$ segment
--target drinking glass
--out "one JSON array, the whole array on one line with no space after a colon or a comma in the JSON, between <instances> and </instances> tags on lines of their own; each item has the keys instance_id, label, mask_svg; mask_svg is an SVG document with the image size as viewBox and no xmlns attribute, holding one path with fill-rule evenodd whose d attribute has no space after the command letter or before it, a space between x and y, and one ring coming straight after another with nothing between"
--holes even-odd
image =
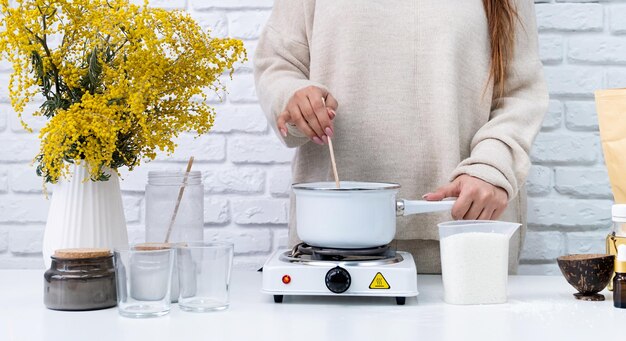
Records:
<instances>
[{"instance_id":1,"label":"drinking glass","mask_svg":"<svg viewBox=\"0 0 626 341\"><path fill-rule=\"evenodd\" d=\"M233 255L233 244L224 242L218 243L190 243L186 245L177 247L177 262L179 274L179 295L178 302L180 310L195 312L206 312L226 309L229 305L229 286Z\"/></svg>"},{"instance_id":2,"label":"drinking glass","mask_svg":"<svg viewBox=\"0 0 626 341\"><path fill-rule=\"evenodd\" d=\"M115 266L117 281L117 293L118 311L123 316L137 318L161 316L167 314L170 310L172 272L175 255L175 249L147 250L140 250L132 248L125 250L115 250Z\"/></svg>"}]
</instances>

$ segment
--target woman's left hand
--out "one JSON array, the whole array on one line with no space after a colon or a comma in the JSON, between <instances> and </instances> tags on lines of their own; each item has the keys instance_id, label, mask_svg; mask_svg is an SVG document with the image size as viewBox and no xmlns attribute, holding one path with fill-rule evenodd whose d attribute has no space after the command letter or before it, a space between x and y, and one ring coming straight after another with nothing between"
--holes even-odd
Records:
<instances>
[{"instance_id":1,"label":"woman's left hand","mask_svg":"<svg viewBox=\"0 0 626 341\"><path fill-rule=\"evenodd\" d=\"M423 198L430 201L437 201L449 197L459 197L452 209L452 218L459 220L497 220L506 208L508 203L508 195L506 191L480 179L467 175L460 175L455 180L431 193L426 194Z\"/></svg>"}]
</instances>

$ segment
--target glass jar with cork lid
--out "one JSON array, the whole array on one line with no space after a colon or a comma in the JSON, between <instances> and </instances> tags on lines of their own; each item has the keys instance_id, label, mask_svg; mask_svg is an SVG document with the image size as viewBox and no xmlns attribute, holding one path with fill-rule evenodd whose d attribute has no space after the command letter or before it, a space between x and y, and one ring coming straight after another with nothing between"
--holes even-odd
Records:
<instances>
[{"instance_id":1,"label":"glass jar with cork lid","mask_svg":"<svg viewBox=\"0 0 626 341\"><path fill-rule=\"evenodd\" d=\"M108 308L116 306L117 302L115 270L111 251L107 249L88 249L66 249L56 250L52 257L51 266L44 274L44 303L48 309L73 311L92 310Z\"/></svg>"}]
</instances>

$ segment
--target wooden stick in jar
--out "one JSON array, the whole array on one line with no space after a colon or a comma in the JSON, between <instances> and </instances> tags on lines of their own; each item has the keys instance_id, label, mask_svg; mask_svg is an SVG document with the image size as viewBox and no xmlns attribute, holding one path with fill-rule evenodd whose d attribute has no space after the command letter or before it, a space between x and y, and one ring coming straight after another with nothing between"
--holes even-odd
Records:
<instances>
[{"instance_id":1,"label":"wooden stick in jar","mask_svg":"<svg viewBox=\"0 0 626 341\"><path fill-rule=\"evenodd\" d=\"M176 218L183 195L187 182L188 176L191 170L193 164L194 158L192 155L189 160L183 180L183 183L180 189L172 217L171 218L165 240L165 243L169 243L170 238L172 229Z\"/></svg>"}]
</instances>

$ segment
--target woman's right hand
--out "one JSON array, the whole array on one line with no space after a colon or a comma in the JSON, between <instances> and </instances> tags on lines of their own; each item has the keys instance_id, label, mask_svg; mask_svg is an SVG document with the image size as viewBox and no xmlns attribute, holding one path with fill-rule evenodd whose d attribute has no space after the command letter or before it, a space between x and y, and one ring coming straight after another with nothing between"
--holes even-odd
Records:
<instances>
[{"instance_id":1,"label":"woman's right hand","mask_svg":"<svg viewBox=\"0 0 626 341\"><path fill-rule=\"evenodd\" d=\"M288 102L285 109L277 118L277 124L283 138L287 136L287 124L294 126L314 142L320 145L327 143L327 137L333 137L334 129L332 121L336 115L336 110L338 106L338 102L330 93L323 89L315 86L311 86L295 91L295 93Z\"/></svg>"}]
</instances>

